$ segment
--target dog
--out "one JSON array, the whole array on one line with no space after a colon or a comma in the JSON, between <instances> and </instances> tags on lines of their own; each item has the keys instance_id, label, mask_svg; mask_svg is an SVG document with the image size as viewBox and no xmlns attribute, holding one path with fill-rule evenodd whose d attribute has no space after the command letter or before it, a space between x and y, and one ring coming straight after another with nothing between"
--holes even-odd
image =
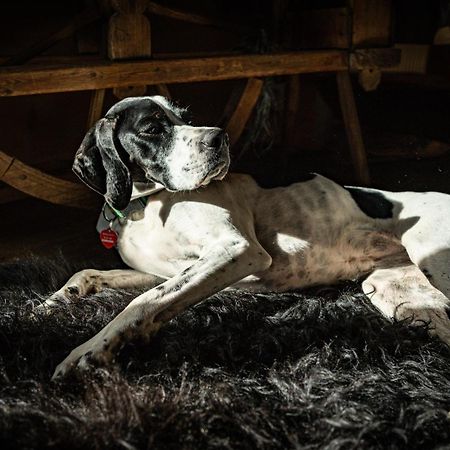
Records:
<instances>
[{"instance_id":1,"label":"dog","mask_svg":"<svg viewBox=\"0 0 450 450\"><path fill-rule=\"evenodd\" d=\"M126 340L153 335L165 323L188 307L226 288L243 288L254 291L284 291L362 278L362 290L381 313L390 320L404 320L417 325L426 324L429 332L450 346L450 196L442 193L389 192L374 189L342 186L318 174L288 187L263 189L248 175L228 173L230 161L228 137L222 129L215 127L198 127L187 124L184 110L160 96L127 98L119 102L88 132L75 156L73 169L80 179L106 199L104 215L109 230L117 239L112 241L129 270L84 270L76 274L41 306L49 308L106 288L141 288L146 289L96 335L75 349L56 368L52 379L63 377L73 369L85 370L93 363L102 365L110 362L119 348ZM145 199L144 206L130 208L136 201Z\"/></svg>"}]
</instances>

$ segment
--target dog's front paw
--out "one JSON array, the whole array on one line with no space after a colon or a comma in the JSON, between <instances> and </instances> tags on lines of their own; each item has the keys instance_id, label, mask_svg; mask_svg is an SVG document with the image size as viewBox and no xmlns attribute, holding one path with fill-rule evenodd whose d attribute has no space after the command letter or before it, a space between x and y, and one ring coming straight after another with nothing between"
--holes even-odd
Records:
<instances>
[{"instance_id":1,"label":"dog's front paw","mask_svg":"<svg viewBox=\"0 0 450 450\"><path fill-rule=\"evenodd\" d=\"M52 377L52 381L60 380L67 376L72 371L85 372L94 366L103 366L109 364L112 360L112 353L109 349L107 344L98 336L95 337L74 349L56 368Z\"/></svg>"},{"instance_id":2,"label":"dog's front paw","mask_svg":"<svg viewBox=\"0 0 450 450\"><path fill-rule=\"evenodd\" d=\"M57 291L48 298L43 302L33 308L33 313L50 313L56 308L64 306L70 304L70 299L65 296L61 291Z\"/></svg>"}]
</instances>

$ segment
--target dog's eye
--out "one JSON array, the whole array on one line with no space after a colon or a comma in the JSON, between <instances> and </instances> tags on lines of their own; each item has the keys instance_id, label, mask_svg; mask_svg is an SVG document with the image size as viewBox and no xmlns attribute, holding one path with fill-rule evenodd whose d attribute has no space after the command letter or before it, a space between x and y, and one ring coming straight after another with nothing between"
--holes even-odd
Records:
<instances>
[{"instance_id":1,"label":"dog's eye","mask_svg":"<svg viewBox=\"0 0 450 450\"><path fill-rule=\"evenodd\" d=\"M163 132L163 127L159 124L151 124L144 127L140 130L140 133L150 135L157 135Z\"/></svg>"}]
</instances>

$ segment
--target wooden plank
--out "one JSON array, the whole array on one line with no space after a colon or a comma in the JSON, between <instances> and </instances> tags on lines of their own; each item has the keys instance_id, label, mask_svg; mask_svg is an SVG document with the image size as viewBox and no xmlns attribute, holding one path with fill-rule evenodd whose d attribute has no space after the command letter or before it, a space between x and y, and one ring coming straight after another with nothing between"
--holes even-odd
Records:
<instances>
[{"instance_id":1,"label":"wooden plank","mask_svg":"<svg viewBox=\"0 0 450 450\"><path fill-rule=\"evenodd\" d=\"M99 200L98 194L97 196L85 186L80 183L75 183L55 177L51 176L31 167L8 155L0 150L0 180L20 191L24 192L32 196L52 203L76 207L86 209L91 209L98 206Z\"/></svg>"},{"instance_id":2,"label":"wooden plank","mask_svg":"<svg viewBox=\"0 0 450 450\"><path fill-rule=\"evenodd\" d=\"M92 92L91 97L89 110L87 124L87 129L89 130L102 116L103 108L105 93L105 89L100 89Z\"/></svg>"},{"instance_id":3,"label":"wooden plank","mask_svg":"<svg viewBox=\"0 0 450 450\"><path fill-rule=\"evenodd\" d=\"M238 104L243 92L245 87L240 80L235 85L231 91L231 92L224 107L223 107L221 116L216 125L221 128L225 128L234 112Z\"/></svg>"},{"instance_id":4,"label":"wooden plank","mask_svg":"<svg viewBox=\"0 0 450 450\"><path fill-rule=\"evenodd\" d=\"M203 58L157 61L140 61L109 63L64 67L60 66L48 67L36 66L24 68L13 67L0 69L0 96L13 96L100 89L143 84L151 85L158 84L183 83L270 76L347 70L348 66L347 52L335 50L331 51L323 51L313 51Z\"/></svg>"},{"instance_id":5,"label":"wooden plank","mask_svg":"<svg viewBox=\"0 0 450 450\"><path fill-rule=\"evenodd\" d=\"M113 60L140 58L147 58L151 56L151 42L150 23L147 17L143 15L147 2L144 0L135 0L131 2L128 0L110 0L111 5L116 12L109 18L108 29L108 57ZM113 88L113 93L118 100L131 96L144 96L147 90L147 86L145 85L121 86Z\"/></svg>"},{"instance_id":6,"label":"wooden plank","mask_svg":"<svg viewBox=\"0 0 450 450\"><path fill-rule=\"evenodd\" d=\"M255 78L250 78L247 83L235 111L226 127L227 132L230 140L230 144L233 145L238 141L252 113L260 94L264 83L263 80Z\"/></svg>"},{"instance_id":7,"label":"wooden plank","mask_svg":"<svg viewBox=\"0 0 450 450\"><path fill-rule=\"evenodd\" d=\"M356 50L350 54L350 70L361 70L368 67L376 67L381 69L384 68L394 67L400 64L402 52L400 48L381 48L377 49L362 49Z\"/></svg>"},{"instance_id":8,"label":"wooden plank","mask_svg":"<svg viewBox=\"0 0 450 450\"><path fill-rule=\"evenodd\" d=\"M349 48L351 43L350 22L350 16L347 8L326 8L328 9L310 10L306 10L301 12L292 24L292 42L295 48L308 48L312 49L323 48L335 48L342 49Z\"/></svg>"},{"instance_id":9,"label":"wooden plank","mask_svg":"<svg viewBox=\"0 0 450 450\"><path fill-rule=\"evenodd\" d=\"M366 153L363 141L361 129L355 101L349 73L347 72L337 72L337 81L340 104L349 145L352 159L356 174L356 181L363 185L370 185L370 179Z\"/></svg>"},{"instance_id":10,"label":"wooden plank","mask_svg":"<svg viewBox=\"0 0 450 450\"><path fill-rule=\"evenodd\" d=\"M390 45L391 41L391 0L353 0L353 22L352 39L354 47L362 47Z\"/></svg>"},{"instance_id":11,"label":"wooden plank","mask_svg":"<svg viewBox=\"0 0 450 450\"><path fill-rule=\"evenodd\" d=\"M146 1L138 0L131 2L127 0L111 0L111 3L116 12L109 18L108 29L108 57L113 60L135 58L143 58L151 56L151 45L150 24L148 19L143 15L146 5Z\"/></svg>"}]
</instances>

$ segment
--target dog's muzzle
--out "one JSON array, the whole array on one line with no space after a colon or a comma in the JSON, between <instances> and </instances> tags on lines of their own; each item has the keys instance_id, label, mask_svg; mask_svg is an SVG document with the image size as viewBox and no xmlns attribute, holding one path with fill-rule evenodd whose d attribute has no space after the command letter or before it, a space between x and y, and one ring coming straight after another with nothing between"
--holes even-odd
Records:
<instances>
[{"instance_id":1,"label":"dog's muzzle","mask_svg":"<svg viewBox=\"0 0 450 450\"><path fill-rule=\"evenodd\" d=\"M202 139L200 145L212 155L212 161L211 168L201 184L203 186L207 185L212 180L220 180L224 178L228 171L230 162L229 151L229 139L227 133L221 129L209 130Z\"/></svg>"},{"instance_id":2,"label":"dog's muzzle","mask_svg":"<svg viewBox=\"0 0 450 450\"><path fill-rule=\"evenodd\" d=\"M209 131L205 133L200 142L201 146L210 151L219 150L225 145L228 147L229 139L228 141L228 136L224 130L220 129L209 130Z\"/></svg>"}]
</instances>

